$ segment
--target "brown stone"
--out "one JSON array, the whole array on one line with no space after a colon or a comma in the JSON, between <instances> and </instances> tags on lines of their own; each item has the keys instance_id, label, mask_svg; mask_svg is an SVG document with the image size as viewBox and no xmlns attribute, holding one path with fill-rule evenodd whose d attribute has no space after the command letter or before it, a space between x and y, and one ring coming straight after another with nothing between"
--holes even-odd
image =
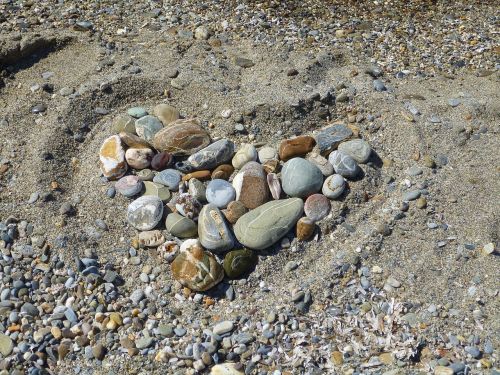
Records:
<instances>
[{"instance_id":1,"label":"brown stone","mask_svg":"<svg viewBox=\"0 0 500 375\"><path fill-rule=\"evenodd\" d=\"M182 181L188 181L193 178L195 178L202 181L210 179L211 175L211 172L208 170L200 170L202 171L198 171L192 172L187 174L182 177Z\"/></svg>"},{"instance_id":2,"label":"brown stone","mask_svg":"<svg viewBox=\"0 0 500 375\"><path fill-rule=\"evenodd\" d=\"M120 132L119 134L121 141L127 145L128 147L135 148L145 148L152 149L153 147L150 143L134 134L126 132Z\"/></svg>"},{"instance_id":3,"label":"brown stone","mask_svg":"<svg viewBox=\"0 0 500 375\"><path fill-rule=\"evenodd\" d=\"M258 162L250 161L244 165L238 174L233 178L233 186L236 191L236 200L241 201L246 208L253 209L267 202L270 194L265 172L263 168Z\"/></svg>"},{"instance_id":4,"label":"brown stone","mask_svg":"<svg viewBox=\"0 0 500 375\"><path fill-rule=\"evenodd\" d=\"M115 180L120 178L127 172L128 166L125 159L125 152L122 146L122 142L117 134L106 139L101 147L99 153L102 174L109 179Z\"/></svg>"},{"instance_id":5,"label":"brown stone","mask_svg":"<svg viewBox=\"0 0 500 375\"><path fill-rule=\"evenodd\" d=\"M274 159L273 160L269 160L263 163L263 167L267 174L268 173L277 173L278 170L280 165L278 160Z\"/></svg>"},{"instance_id":6,"label":"brown stone","mask_svg":"<svg viewBox=\"0 0 500 375\"><path fill-rule=\"evenodd\" d=\"M248 211L246 207L244 206L242 202L238 201L233 201L228 204L228 205L226 209L222 210L222 211L226 218L231 224L235 224L238 219L242 216Z\"/></svg>"},{"instance_id":7,"label":"brown stone","mask_svg":"<svg viewBox=\"0 0 500 375\"><path fill-rule=\"evenodd\" d=\"M316 143L313 137L309 136L299 136L295 138L282 141L279 147L279 156L281 160L286 161L292 158L299 156L304 156L313 149Z\"/></svg>"},{"instance_id":8,"label":"brown stone","mask_svg":"<svg viewBox=\"0 0 500 375\"><path fill-rule=\"evenodd\" d=\"M211 178L214 179L219 179L228 180L234 171L234 167L232 165L228 164L224 164L219 166L212 172Z\"/></svg>"},{"instance_id":9,"label":"brown stone","mask_svg":"<svg viewBox=\"0 0 500 375\"><path fill-rule=\"evenodd\" d=\"M164 126L166 126L172 123L180 118L180 114L178 110L175 108L167 104L162 103L154 107L153 112L156 117L162 122Z\"/></svg>"},{"instance_id":10,"label":"brown stone","mask_svg":"<svg viewBox=\"0 0 500 375\"><path fill-rule=\"evenodd\" d=\"M297 223L296 230L296 235L299 241L305 241L311 238L315 231L316 226L314 222L314 221L307 217L301 217Z\"/></svg>"},{"instance_id":11,"label":"brown stone","mask_svg":"<svg viewBox=\"0 0 500 375\"><path fill-rule=\"evenodd\" d=\"M151 162L151 166L153 170L161 171L167 168L172 164L173 158L171 154L167 152L160 152L154 156Z\"/></svg>"},{"instance_id":12,"label":"brown stone","mask_svg":"<svg viewBox=\"0 0 500 375\"><path fill-rule=\"evenodd\" d=\"M155 134L153 142L155 148L161 151L166 151L173 154L174 156L181 155L191 155L210 144L210 138L208 133L202 128L200 126L198 121L193 119L187 120L177 120Z\"/></svg>"}]
</instances>

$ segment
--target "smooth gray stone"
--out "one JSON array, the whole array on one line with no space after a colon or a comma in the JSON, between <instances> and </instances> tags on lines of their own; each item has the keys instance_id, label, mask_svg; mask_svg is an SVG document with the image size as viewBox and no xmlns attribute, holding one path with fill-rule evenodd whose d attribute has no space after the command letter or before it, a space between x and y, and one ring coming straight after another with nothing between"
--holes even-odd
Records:
<instances>
[{"instance_id":1,"label":"smooth gray stone","mask_svg":"<svg viewBox=\"0 0 500 375\"><path fill-rule=\"evenodd\" d=\"M206 189L206 200L210 203L214 204L217 208L225 208L231 201L235 200L236 196L236 192L232 184L224 180L220 179L215 179L210 181Z\"/></svg>"},{"instance_id":2,"label":"smooth gray stone","mask_svg":"<svg viewBox=\"0 0 500 375\"><path fill-rule=\"evenodd\" d=\"M228 162L232 159L234 152L234 143L226 139L222 139L215 142L206 147L192 155L188 158L188 162L193 169L196 170L212 169L220 165Z\"/></svg>"},{"instance_id":3,"label":"smooth gray stone","mask_svg":"<svg viewBox=\"0 0 500 375\"><path fill-rule=\"evenodd\" d=\"M354 178L359 174L360 170L358 165L354 159L345 153L337 150L332 152L329 156L328 160L333 166L336 173L346 178Z\"/></svg>"},{"instance_id":4,"label":"smooth gray stone","mask_svg":"<svg viewBox=\"0 0 500 375\"><path fill-rule=\"evenodd\" d=\"M205 205L201 211L198 220L198 226L199 240L203 247L214 253L220 253L231 249L234 245L234 238L222 212L213 204L210 203Z\"/></svg>"},{"instance_id":5,"label":"smooth gray stone","mask_svg":"<svg viewBox=\"0 0 500 375\"><path fill-rule=\"evenodd\" d=\"M238 219L234 227L236 237L241 244L251 249L261 250L271 246L280 240L296 223L298 219L302 216L304 204L301 198L292 198L288 199L271 201L250 211Z\"/></svg>"},{"instance_id":6,"label":"smooth gray stone","mask_svg":"<svg viewBox=\"0 0 500 375\"><path fill-rule=\"evenodd\" d=\"M127 212L127 221L138 230L151 230L158 224L162 217L163 213L163 203L158 197L152 196L143 196L130 203Z\"/></svg>"},{"instance_id":7,"label":"smooth gray stone","mask_svg":"<svg viewBox=\"0 0 500 375\"><path fill-rule=\"evenodd\" d=\"M173 191L177 191L179 187L179 184L182 178L182 176L180 172L174 169L166 169L156 174L154 178L153 177L153 182L156 183L161 184L168 187L168 189Z\"/></svg>"},{"instance_id":8,"label":"smooth gray stone","mask_svg":"<svg viewBox=\"0 0 500 375\"><path fill-rule=\"evenodd\" d=\"M352 136L352 131L344 125L340 124L336 124L323 130L315 136L315 138L321 154L326 154L330 151L336 148L342 142L346 140Z\"/></svg>"},{"instance_id":9,"label":"smooth gray stone","mask_svg":"<svg viewBox=\"0 0 500 375\"><path fill-rule=\"evenodd\" d=\"M146 109L142 107L132 107L127 110L127 113L128 115L137 119L141 118L147 115L148 115L148 113Z\"/></svg>"},{"instance_id":10,"label":"smooth gray stone","mask_svg":"<svg viewBox=\"0 0 500 375\"><path fill-rule=\"evenodd\" d=\"M314 164L302 158L293 158L285 163L281 173L282 179L282 188L285 193L292 197L304 197L317 192L321 189L323 182L323 175L320 169Z\"/></svg>"},{"instance_id":11,"label":"smooth gray stone","mask_svg":"<svg viewBox=\"0 0 500 375\"><path fill-rule=\"evenodd\" d=\"M377 79L373 81L373 85L375 90L380 92L388 90L387 89L385 85L381 80Z\"/></svg>"},{"instance_id":12,"label":"smooth gray stone","mask_svg":"<svg viewBox=\"0 0 500 375\"><path fill-rule=\"evenodd\" d=\"M150 115L145 116L140 118L135 121L135 125L136 133L142 138L149 142L152 142L155 134L162 129L163 129L163 125L159 119L154 116Z\"/></svg>"},{"instance_id":13,"label":"smooth gray stone","mask_svg":"<svg viewBox=\"0 0 500 375\"><path fill-rule=\"evenodd\" d=\"M342 143L338 146L338 150L348 155L352 158L358 163L365 163L369 160L372 150L369 144L365 141L361 139L356 139L348 141Z\"/></svg>"},{"instance_id":14,"label":"smooth gray stone","mask_svg":"<svg viewBox=\"0 0 500 375\"><path fill-rule=\"evenodd\" d=\"M346 184L345 180L342 176L338 174L334 174L334 175L327 177L323 183L322 192L327 198L331 199L335 199L342 195L345 189Z\"/></svg>"},{"instance_id":15,"label":"smooth gray stone","mask_svg":"<svg viewBox=\"0 0 500 375\"><path fill-rule=\"evenodd\" d=\"M402 197L403 201L411 201L415 200L419 198L421 194L420 190L412 190L414 191L409 191L404 193Z\"/></svg>"},{"instance_id":16,"label":"smooth gray stone","mask_svg":"<svg viewBox=\"0 0 500 375\"><path fill-rule=\"evenodd\" d=\"M167 217L165 223L166 229L174 236L181 238L185 238L196 237L198 234L198 228L196 224L193 220L183 216L177 213L170 213Z\"/></svg>"}]
</instances>

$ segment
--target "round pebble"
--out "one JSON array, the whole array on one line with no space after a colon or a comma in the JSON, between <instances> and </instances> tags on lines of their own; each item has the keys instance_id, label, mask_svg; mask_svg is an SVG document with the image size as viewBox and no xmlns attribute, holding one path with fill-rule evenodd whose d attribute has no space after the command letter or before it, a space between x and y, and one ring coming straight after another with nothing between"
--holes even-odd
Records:
<instances>
[{"instance_id":1,"label":"round pebble","mask_svg":"<svg viewBox=\"0 0 500 375\"><path fill-rule=\"evenodd\" d=\"M130 203L127 212L127 221L138 230L151 230L158 224L162 217L163 211L163 203L158 197L150 196L143 196Z\"/></svg>"},{"instance_id":2,"label":"round pebble","mask_svg":"<svg viewBox=\"0 0 500 375\"><path fill-rule=\"evenodd\" d=\"M181 182L182 177L181 173L174 169L167 169L160 172L153 178L153 182L161 184L169 188L170 190L177 191L179 187L179 183Z\"/></svg>"},{"instance_id":3,"label":"round pebble","mask_svg":"<svg viewBox=\"0 0 500 375\"><path fill-rule=\"evenodd\" d=\"M213 204L219 208L225 208L230 202L235 200L236 194L234 187L228 182L224 180L220 179L215 179L210 181L206 189L206 198L208 202Z\"/></svg>"},{"instance_id":4,"label":"round pebble","mask_svg":"<svg viewBox=\"0 0 500 375\"><path fill-rule=\"evenodd\" d=\"M138 176L129 175L131 176L126 176L121 178L116 182L115 187L116 191L123 195L127 197L132 197L140 193L143 187L143 183Z\"/></svg>"},{"instance_id":5,"label":"round pebble","mask_svg":"<svg viewBox=\"0 0 500 375\"><path fill-rule=\"evenodd\" d=\"M304 207L304 211L307 217L316 222L321 220L329 214L331 206L329 199L325 195L319 194L313 194L306 199Z\"/></svg>"},{"instance_id":6,"label":"round pebble","mask_svg":"<svg viewBox=\"0 0 500 375\"><path fill-rule=\"evenodd\" d=\"M320 190L323 183L323 176L319 168L311 162L301 158L293 158L286 162L282 170L282 188L285 193L292 197L304 197L317 192Z\"/></svg>"},{"instance_id":7,"label":"round pebble","mask_svg":"<svg viewBox=\"0 0 500 375\"><path fill-rule=\"evenodd\" d=\"M345 190L346 184L345 180L342 176L338 174L334 174L326 178L323 184L322 192L327 198L331 199L335 199L341 196Z\"/></svg>"}]
</instances>

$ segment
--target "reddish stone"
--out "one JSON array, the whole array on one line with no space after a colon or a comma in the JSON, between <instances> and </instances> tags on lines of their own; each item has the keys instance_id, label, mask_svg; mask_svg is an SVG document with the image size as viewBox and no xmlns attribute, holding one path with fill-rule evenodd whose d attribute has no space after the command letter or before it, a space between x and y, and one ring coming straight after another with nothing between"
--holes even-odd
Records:
<instances>
[{"instance_id":1,"label":"reddish stone","mask_svg":"<svg viewBox=\"0 0 500 375\"><path fill-rule=\"evenodd\" d=\"M306 199L304 207L304 211L307 217L314 221L319 221L328 215L330 211L331 205L330 200L325 196L321 194L313 194Z\"/></svg>"},{"instance_id":2,"label":"reddish stone","mask_svg":"<svg viewBox=\"0 0 500 375\"><path fill-rule=\"evenodd\" d=\"M281 160L286 161L295 157L301 156L305 155L313 149L316 143L313 137L309 136L299 136L295 138L282 141L279 148L279 156Z\"/></svg>"},{"instance_id":3,"label":"reddish stone","mask_svg":"<svg viewBox=\"0 0 500 375\"><path fill-rule=\"evenodd\" d=\"M172 164L173 158L171 154L167 152L160 152L154 156L151 162L151 166L153 170L161 171L167 168Z\"/></svg>"}]
</instances>

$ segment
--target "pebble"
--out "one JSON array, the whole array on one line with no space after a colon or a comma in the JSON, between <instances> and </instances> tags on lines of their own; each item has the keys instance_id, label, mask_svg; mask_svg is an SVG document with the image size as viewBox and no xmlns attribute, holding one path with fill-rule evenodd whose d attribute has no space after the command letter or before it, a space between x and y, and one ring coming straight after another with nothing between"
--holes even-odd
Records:
<instances>
[{"instance_id":1,"label":"pebble","mask_svg":"<svg viewBox=\"0 0 500 375\"><path fill-rule=\"evenodd\" d=\"M211 177L213 179L218 179L229 180L229 179L234 171L234 167L230 164L223 164L221 165L220 165L212 172Z\"/></svg>"},{"instance_id":2,"label":"pebble","mask_svg":"<svg viewBox=\"0 0 500 375\"><path fill-rule=\"evenodd\" d=\"M456 107L461 104L461 100L456 98L451 98L448 100L448 104L452 107Z\"/></svg>"},{"instance_id":3,"label":"pebble","mask_svg":"<svg viewBox=\"0 0 500 375\"><path fill-rule=\"evenodd\" d=\"M316 227L315 222L311 219L308 217L303 217L298 220L296 229L296 233L297 239L301 241L305 241L311 238L315 231Z\"/></svg>"},{"instance_id":4,"label":"pebble","mask_svg":"<svg viewBox=\"0 0 500 375\"><path fill-rule=\"evenodd\" d=\"M188 192L197 200L202 203L206 202L206 188L204 184L199 180L196 178L191 178L188 183Z\"/></svg>"},{"instance_id":5,"label":"pebble","mask_svg":"<svg viewBox=\"0 0 500 375\"><path fill-rule=\"evenodd\" d=\"M194 197L188 193L182 193L176 198L175 206L178 212L182 215L190 219L196 219L201 211L202 207L201 203Z\"/></svg>"},{"instance_id":6,"label":"pebble","mask_svg":"<svg viewBox=\"0 0 500 375\"><path fill-rule=\"evenodd\" d=\"M286 162L282 170L282 188L285 193L292 197L304 197L317 192L321 189L323 182L323 176L319 168L311 162L301 158L294 158Z\"/></svg>"},{"instance_id":7,"label":"pebble","mask_svg":"<svg viewBox=\"0 0 500 375\"><path fill-rule=\"evenodd\" d=\"M125 153L125 157L128 165L133 168L139 170L144 169L149 167L153 158L154 153L151 149L147 148L129 148Z\"/></svg>"},{"instance_id":8,"label":"pebble","mask_svg":"<svg viewBox=\"0 0 500 375\"><path fill-rule=\"evenodd\" d=\"M198 235L198 227L194 221L178 213L172 213L168 214L165 222L165 226L168 232L174 236L181 238L185 238L194 237Z\"/></svg>"},{"instance_id":9,"label":"pebble","mask_svg":"<svg viewBox=\"0 0 500 375\"><path fill-rule=\"evenodd\" d=\"M127 110L127 114L132 117L138 119L148 115L148 113L146 109L142 107L133 107Z\"/></svg>"},{"instance_id":10,"label":"pebble","mask_svg":"<svg viewBox=\"0 0 500 375\"><path fill-rule=\"evenodd\" d=\"M258 152L258 160L259 160L261 164L263 164L268 161L272 160L277 159L278 155L277 151L272 147L266 146L261 148Z\"/></svg>"},{"instance_id":11,"label":"pebble","mask_svg":"<svg viewBox=\"0 0 500 375\"><path fill-rule=\"evenodd\" d=\"M251 249L261 250L271 246L277 242L292 228L303 213L303 201L298 198L292 198L288 199L272 201L267 203L252 210L239 218L234 227L235 234L240 243Z\"/></svg>"},{"instance_id":12,"label":"pebble","mask_svg":"<svg viewBox=\"0 0 500 375\"><path fill-rule=\"evenodd\" d=\"M10 337L2 333L0 333L0 353L5 357L9 356L12 352L14 347L14 343Z\"/></svg>"},{"instance_id":13,"label":"pebble","mask_svg":"<svg viewBox=\"0 0 500 375\"><path fill-rule=\"evenodd\" d=\"M212 367L211 372L210 370L210 375L245 375L246 372L239 371L235 366L236 366L236 364L227 362L229 363L218 364ZM252 372L250 371L247 373L249 374Z\"/></svg>"},{"instance_id":14,"label":"pebble","mask_svg":"<svg viewBox=\"0 0 500 375\"><path fill-rule=\"evenodd\" d=\"M403 193L402 198L403 201L411 201L415 200L419 198L421 194L421 191L419 190L413 190L411 191L410 191Z\"/></svg>"},{"instance_id":15,"label":"pebble","mask_svg":"<svg viewBox=\"0 0 500 375\"><path fill-rule=\"evenodd\" d=\"M377 79L376 78L373 82L373 86L375 90L380 92L388 90L387 89L385 85L381 80Z\"/></svg>"},{"instance_id":16,"label":"pebble","mask_svg":"<svg viewBox=\"0 0 500 375\"><path fill-rule=\"evenodd\" d=\"M31 110L31 111L33 114L37 114L45 112L47 110L47 106L44 104L38 104L34 106L33 106Z\"/></svg>"},{"instance_id":17,"label":"pebble","mask_svg":"<svg viewBox=\"0 0 500 375\"><path fill-rule=\"evenodd\" d=\"M236 200L239 200L247 209L253 209L260 206L269 200L269 189L265 172L263 168L258 162L250 161L244 165L234 178L232 184L236 193Z\"/></svg>"},{"instance_id":18,"label":"pebble","mask_svg":"<svg viewBox=\"0 0 500 375\"><path fill-rule=\"evenodd\" d=\"M130 203L127 212L127 220L132 226L139 230L151 230L158 224L162 217L163 211L163 203L158 197L150 196L143 196Z\"/></svg>"},{"instance_id":19,"label":"pebble","mask_svg":"<svg viewBox=\"0 0 500 375\"><path fill-rule=\"evenodd\" d=\"M258 157L257 149L251 144L242 144L240 148L236 153L232 159L232 164L235 169L240 169L247 163L251 161L256 161Z\"/></svg>"},{"instance_id":20,"label":"pebble","mask_svg":"<svg viewBox=\"0 0 500 375\"><path fill-rule=\"evenodd\" d=\"M234 328L234 323L231 321L226 320L216 324L213 328L213 333L217 335L223 335L227 333L232 331Z\"/></svg>"},{"instance_id":21,"label":"pebble","mask_svg":"<svg viewBox=\"0 0 500 375\"><path fill-rule=\"evenodd\" d=\"M205 248L215 253L221 253L231 249L234 245L234 240L230 229L226 222L223 213L213 204L209 203L202 208L198 220L198 230L200 243Z\"/></svg>"},{"instance_id":22,"label":"pebble","mask_svg":"<svg viewBox=\"0 0 500 375\"><path fill-rule=\"evenodd\" d=\"M173 158L171 154L167 152L160 152L153 156L152 160L151 161L151 167L152 169L157 171L161 171L167 168L172 164L173 160Z\"/></svg>"},{"instance_id":23,"label":"pebble","mask_svg":"<svg viewBox=\"0 0 500 375\"><path fill-rule=\"evenodd\" d=\"M162 202L166 203L167 202L171 199L171 194L170 190L166 186L149 181L145 181L141 176L139 176L143 182L144 187L144 191L143 196L151 196L159 198ZM151 179L153 179L153 176L151 176Z\"/></svg>"},{"instance_id":24,"label":"pebble","mask_svg":"<svg viewBox=\"0 0 500 375\"><path fill-rule=\"evenodd\" d=\"M286 162L292 158L305 155L312 150L316 143L313 137L309 136L298 136L298 137L281 141L279 148L279 155L280 159Z\"/></svg>"},{"instance_id":25,"label":"pebble","mask_svg":"<svg viewBox=\"0 0 500 375\"><path fill-rule=\"evenodd\" d=\"M128 147L135 148L145 148L150 149L153 147L150 143L143 139L138 136L131 133L124 132L120 132L119 136L122 142L126 144Z\"/></svg>"},{"instance_id":26,"label":"pebble","mask_svg":"<svg viewBox=\"0 0 500 375\"><path fill-rule=\"evenodd\" d=\"M335 199L341 196L345 190L346 186L346 181L342 176L338 174L334 174L334 175L327 177L324 182L322 188L322 192L327 198L331 199Z\"/></svg>"},{"instance_id":27,"label":"pebble","mask_svg":"<svg viewBox=\"0 0 500 375\"><path fill-rule=\"evenodd\" d=\"M416 207L420 209L426 208L427 206L427 201L425 197L421 197L416 200Z\"/></svg>"},{"instance_id":28,"label":"pebble","mask_svg":"<svg viewBox=\"0 0 500 375\"><path fill-rule=\"evenodd\" d=\"M240 57L236 57L235 60L234 59L236 65L241 67L244 68L249 68L254 66L256 64L251 60L246 58Z\"/></svg>"},{"instance_id":29,"label":"pebble","mask_svg":"<svg viewBox=\"0 0 500 375\"><path fill-rule=\"evenodd\" d=\"M336 173L346 178L354 178L360 173L360 169L358 165L355 160L348 155L340 151L337 150L332 152L329 156L328 160L332 165Z\"/></svg>"},{"instance_id":30,"label":"pebble","mask_svg":"<svg viewBox=\"0 0 500 375\"><path fill-rule=\"evenodd\" d=\"M129 133L136 134L135 125L135 119L132 117L126 114L121 114L113 119L112 126L114 132L117 133L125 132Z\"/></svg>"},{"instance_id":31,"label":"pebble","mask_svg":"<svg viewBox=\"0 0 500 375\"><path fill-rule=\"evenodd\" d=\"M241 249L237 250L233 250L227 253L224 258L223 266L226 276L232 279L236 279L246 274L254 268L258 261L258 257L256 253L249 249Z\"/></svg>"},{"instance_id":32,"label":"pebble","mask_svg":"<svg viewBox=\"0 0 500 375\"><path fill-rule=\"evenodd\" d=\"M333 166L330 164L326 158L315 152L311 152L305 159L316 165L321 171L323 175L323 176L327 177L333 174L334 172Z\"/></svg>"},{"instance_id":33,"label":"pebble","mask_svg":"<svg viewBox=\"0 0 500 375\"><path fill-rule=\"evenodd\" d=\"M201 292L209 289L218 284L223 279L224 275L223 269L212 254L203 250L198 240L191 239L185 241L181 246L179 254L174 260L171 265L172 274L175 280L179 281L183 285L192 290Z\"/></svg>"},{"instance_id":34,"label":"pebble","mask_svg":"<svg viewBox=\"0 0 500 375\"><path fill-rule=\"evenodd\" d=\"M143 182L136 176L131 175L120 178L116 183L115 186L116 191L126 197L132 197L140 193L143 187Z\"/></svg>"},{"instance_id":35,"label":"pebble","mask_svg":"<svg viewBox=\"0 0 500 375\"><path fill-rule=\"evenodd\" d=\"M100 166L103 175L109 179L118 179L124 175L128 171L128 166L125 159L125 154L120 137L117 135L113 135L105 140L102 145L99 152Z\"/></svg>"},{"instance_id":36,"label":"pebble","mask_svg":"<svg viewBox=\"0 0 500 375\"><path fill-rule=\"evenodd\" d=\"M177 191L179 187L179 183L181 182L182 176L180 172L174 169L166 169L156 174L153 180L154 183L161 184L165 186L170 190Z\"/></svg>"},{"instance_id":37,"label":"pebble","mask_svg":"<svg viewBox=\"0 0 500 375\"><path fill-rule=\"evenodd\" d=\"M149 247L155 247L160 245L164 243L165 242L165 238L160 230L155 230L151 231L144 231L139 233L138 238L139 242L139 246L142 248Z\"/></svg>"},{"instance_id":38,"label":"pebble","mask_svg":"<svg viewBox=\"0 0 500 375\"><path fill-rule=\"evenodd\" d=\"M414 165L407 170L407 174L410 176L417 176L422 174L423 172L422 168L416 165Z\"/></svg>"},{"instance_id":39,"label":"pebble","mask_svg":"<svg viewBox=\"0 0 500 375\"><path fill-rule=\"evenodd\" d=\"M153 110L153 114L161 121L164 126L167 126L180 118L180 114L178 110L175 108L167 104L162 103L155 106Z\"/></svg>"},{"instance_id":40,"label":"pebble","mask_svg":"<svg viewBox=\"0 0 500 375\"><path fill-rule=\"evenodd\" d=\"M99 360L103 360L105 356L106 352L106 350L104 346L100 343L98 343L92 347L92 353L95 358Z\"/></svg>"},{"instance_id":41,"label":"pebble","mask_svg":"<svg viewBox=\"0 0 500 375\"><path fill-rule=\"evenodd\" d=\"M195 120L177 120L155 134L153 141L155 148L160 151L167 151L175 156L184 155L191 155L200 150L206 147L210 144L210 138L208 134L204 129L200 127L199 122Z\"/></svg>"},{"instance_id":42,"label":"pebble","mask_svg":"<svg viewBox=\"0 0 500 375\"><path fill-rule=\"evenodd\" d=\"M225 208L230 202L235 200L236 196L236 192L233 186L228 182L224 180L220 179L215 179L210 181L206 188L206 200L210 203L214 204L217 208Z\"/></svg>"},{"instance_id":43,"label":"pebble","mask_svg":"<svg viewBox=\"0 0 500 375\"><path fill-rule=\"evenodd\" d=\"M163 129L163 125L160 120L156 117L151 115L147 115L140 118L135 121L135 127L137 135L142 138L149 142L152 142L154 138L156 133Z\"/></svg>"},{"instance_id":44,"label":"pebble","mask_svg":"<svg viewBox=\"0 0 500 375\"><path fill-rule=\"evenodd\" d=\"M222 164L229 162L233 156L234 152L234 143L226 139L222 139L213 143L199 151L195 153L188 158L188 162L193 169L198 170L208 169L212 169Z\"/></svg>"},{"instance_id":45,"label":"pebble","mask_svg":"<svg viewBox=\"0 0 500 375\"><path fill-rule=\"evenodd\" d=\"M331 206L329 199L325 195L319 194L313 194L308 197L305 202L304 207L304 211L307 217L308 217L315 222L319 221L326 217L329 214Z\"/></svg>"},{"instance_id":46,"label":"pebble","mask_svg":"<svg viewBox=\"0 0 500 375\"><path fill-rule=\"evenodd\" d=\"M366 141L359 139L356 139L341 143L338 147L338 150L348 155L352 158L358 163L362 164L368 162L371 154L372 150L368 143Z\"/></svg>"},{"instance_id":47,"label":"pebble","mask_svg":"<svg viewBox=\"0 0 500 375\"><path fill-rule=\"evenodd\" d=\"M248 210L247 209L243 204L242 202L238 201L231 201L227 206L227 208L222 211L226 218L231 224L235 224L239 218L245 214Z\"/></svg>"},{"instance_id":48,"label":"pebble","mask_svg":"<svg viewBox=\"0 0 500 375\"><path fill-rule=\"evenodd\" d=\"M278 176L274 173L269 173L267 176L267 181L270 193L273 198L273 199L277 200L280 198L281 194L281 185Z\"/></svg>"},{"instance_id":49,"label":"pebble","mask_svg":"<svg viewBox=\"0 0 500 375\"><path fill-rule=\"evenodd\" d=\"M337 148L340 143L350 138L353 134L351 130L342 124L336 124L322 130L315 136L316 142L322 155L327 155L331 151Z\"/></svg>"}]
</instances>

